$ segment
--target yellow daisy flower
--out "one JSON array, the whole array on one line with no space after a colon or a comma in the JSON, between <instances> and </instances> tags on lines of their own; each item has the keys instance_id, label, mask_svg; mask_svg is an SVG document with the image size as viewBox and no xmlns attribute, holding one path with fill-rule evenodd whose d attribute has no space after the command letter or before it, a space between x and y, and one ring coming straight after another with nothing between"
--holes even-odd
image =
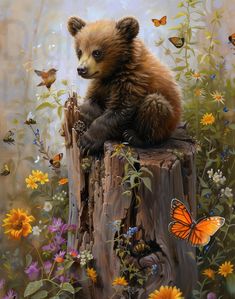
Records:
<instances>
[{"instance_id":1,"label":"yellow daisy flower","mask_svg":"<svg viewBox=\"0 0 235 299\"><path fill-rule=\"evenodd\" d=\"M87 272L87 276L90 278L93 283L96 283L97 281L97 275L96 271L92 268L90 268L88 267L86 271Z\"/></svg>"},{"instance_id":2,"label":"yellow daisy flower","mask_svg":"<svg viewBox=\"0 0 235 299\"><path fill-rule=\"evenodd\" d=\"M68 178L61 178L58 182L59 185L64 185L68 183Z\"/></svg>"},{"instance_id":3,"label":"yellow daisy flower","mask_svg":"<svg viewBox=\"0 0 235 299\"><path fill-rule=\"evenodd\" d=\"M225 261L219 268L218 273L223 276L226 277L230 274L234 273L233 272L233 267L234 267L232 263L229 261Z\"/></svg>"},{"instance_id":4,"label":"yellow daisy flower","mask_svg":"<svg viewBox=\"0 0 235 299\"><path fill-rule=\"evenodd\" d=\"M33 189L33 190L38 188L38 184L36 183L37 181L34 176L30 175L29 176L29 177L25 179L26 185L27 183L27 188L29 188Z\"/></svg>"},{"instance_id":5,"label":"yellow daisy flower","mask_svg":"<svg viewBox=\"0 0 235 299\"><path fill-rule=\"evenodd\" d=\"M126 277L117 277L113 280L112 285L115 286L127 286L128 284L128 283L125 278Z\"/></svg>"},{"instance_id":6,"label":"yellow daisy flower","mask_svg":"<svg viewBox=\"0 0 235 299\"><path fill-rule=\"evenodd\" d=\"M202 77L200 73L194 72L192 75L193 78L197 80L195 81L202 80Z\"/></svg>"},{"instance_id":7,"label":"yellow daisy flower","mask_svg":"<svg viewBox=\"0 0 235 299\"><path fill-rule=\"evenodd\" d=\"M13 239L20 239L23 235L23 237L27 237L32 231L32 227L30 223L34 221L35 220L33 216L29 215L22 209L11 209L7 215L6 213L6 217L3 221L3 225L2 225L5 229L5 234L7 234Z\"/></svg>"},{"instance_id":8,"label":"yellow daisy flower","mask_svg":"<svg viewBox=\"0 0 235 299\"><path fill-rule=\"evenodd\" d=\"M41 176L40 182L42 185L48 182L49 182L48 173L43 173L42 178Z\"/></svg>"},{"instance_id":9,"label":"yellow daisy flower","mask_svg":"<svg viewBox=\"0 0 235 299\"><path fill-rule=\"evenodd\" d=\"M43 172L38 170L34 170L33 169L32 174L36 181L41 183L42 184L46 184L44 183L49 182L48 175L47 173L43 173Z\"/></svg>"},{"instance_id":10,"label":"yellow daisy flower","mask_svg":"<svg viewBox=\"0 0 235 299\"><path fill-rule=\"evenodd\" d=\"M114 150L115 154L120 154L121 151L123 151L121 150L125 148L125 145L121 143L122 144L118 144L114 145Z\"/></svg>"},{"instance_id":11,"label":"yellow daisy flower","mask_svg":"<svg viewBox=\"0 0 235 299\"><path fill-rule=\"evenodd\" d=\"M216 91L212 93L211 94L211 95L215 102L222 103L223 105L225 100L222 94L220 92Z\"/></svg>"},{"instance_id":12,"label":"yellow daisy flower","mask_svg":"<svg viewBox=\"0 0 235 299\"><path fill-rule=\"evenodd\" d=\"M200 123L203 125L210 125L214 123L215 122L215 118L212 113L205 113L201 119Z\"/></svg>"},{"instance_id":13,"label":"yellow daisy flower","mask_svg":"<svg viewBox=\"0 0 235 299\"><path fill-rule=\"evenodd\" d=\"M208 277L209 278L214 279L215 277L215 271L210 268L206 269L201 273L204 275Z\"/></svg>"},{"instance_id":14,"label":"yellow daisy flower","mask_svg":"<svg viewBox=\"0 0 235 299\"><path fill-rule=\"evenodd\" d=\"M148 299L183 299L182 292L174 286L175 287L165 286L161 286L159 290L155 290L154 292L149 295Z\"/></svg>"},{"instance_id":15,"label":"yellow daisy flower","mask_svg":"<svg viewBox=\"0 0 235 299\"><path fill-rule=\"evenodd\" d=\"M198 88L197 87L194 91L194 95L197 97L204 97L205 95L205 93L204 89Z\"/></svg>"}]
</instances>

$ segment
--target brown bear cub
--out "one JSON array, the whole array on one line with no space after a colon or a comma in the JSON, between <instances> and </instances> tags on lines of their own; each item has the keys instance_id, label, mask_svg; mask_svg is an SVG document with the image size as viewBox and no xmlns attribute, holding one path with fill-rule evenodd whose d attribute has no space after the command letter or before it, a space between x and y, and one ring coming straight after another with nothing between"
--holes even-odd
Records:
<instances>
[{"instance_id":1,"label":"brown bear cub","mask_svg":"<svg viewBox=\"0 0 235 299\"><path fill-rule=\"evenodd\" d=\"M84 103L80 108L81 119L86 125L88 129L81 137L80 144L82 151L86 153L95 154L101 151L105 141L110 140L124 141L136 147L143 147L156 144L170 136L180 120L181 108L181 99L179 89L169 69L152 55L137 36L139 29L138 21L132 17L123 18L117 22L109 20L101 20L96 22L88 23L76 17L71 17L68 22L68 30L75 39L75 47L79 62L77 70L80 76L87 79L92 79Z\"/></svg>"}]
</instances>

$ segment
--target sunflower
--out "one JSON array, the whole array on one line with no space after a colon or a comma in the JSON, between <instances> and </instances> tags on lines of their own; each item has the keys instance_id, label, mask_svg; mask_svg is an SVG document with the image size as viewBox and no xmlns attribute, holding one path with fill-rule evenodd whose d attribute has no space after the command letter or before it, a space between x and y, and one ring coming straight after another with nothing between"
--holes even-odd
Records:
<instances>
[{"instance_id":1,"label":"sunflower","mask_svg":"<svg viewBox=\"0 0 235 299\"><path fill-rule=\"evenodd\" d=\"M225 100L222 94L220 92L216 91L212 93L211 94L211 95L215 102L222 103L223 105Z\"/></svg>"},{"instance_id":2,"label":"sunflower","mask_svg":"<svg viewBox=\"0 0 235 299\"><path fill-rule=\"evenodd\" d=\"M3 221L4 224L1 226L5 227L5 234L8 234L11 238L16 239L20 239L23 235L23 237L27 237L32 231L32 228L30 223L34 221L35 220L33 216L29 215L22 209L13 209L9 211L9 212L6 216L6 217Z\"/></svg>"},{"instance_id":3,"label":"sunflower","mask_svg":"<svg viewBox=\"0 0 235 299\"><path fill-rule=\"evenodd\" d=\"M29 177L25 179L26 185L27 183L27 188L29 188L33 189L33 190L38 188L38 184L36 183L37 181L34 176L30 175L29 176Z\"/></svg>"},{"instance_id":4,"label":"sunflower","mask_svg":"<svg viewBox=\"0 0 235 299\"><path fill-rule=\"evenodd\" d=\"M206 269L201 273L211 279L214 279L215 275L215 271L210 268Z\"/></svg>"},{"instance_id":5,"label":"sunflower","mask_svg":"<svg viewBox=\"0 0 235 299\"><path fill-rule=\"evenodd\" d=\"M64 185L68 183L68 178L61 178L58 182L59 185Z\"/></svg>"},{"instance_id":6,"label":"sunflower","mask_svg":"<svg viewBox=\"0 0 235 299\"><path fill-rule=\"evenodd\" d=\"M112 285L115 286L127 286L128 284L128 283L125 278L126 277L117 277L113 280Z\"/></svg>"},{"instance_id":7,"label":"sunflower","mask_svg":"<svg viewBox=\"0 0 235 299\"><path fill-rule=\"evenodd\" d=\"M215 122L215 118L212 113L205 113L202 118L200 122L202 125L210 125L214 123Z\"/></svg>"},{"instance_id":8,"label":"sunflower","mask_svg":"<svg viewBox=\"0 0 235 299\"><path fill-rule=\"evenodd\" d=\"M93 283L96 283L97 281L97 275L96 271L92 268L90 268L88 267L86 271L87 272L87 276L90 278Z\"/></svg>"},{"instance_id":9,"label":"sunflower","mask_svg":"<svg viewBox=\"0 0 235 299\"><path fill-rule=\"evenodd\" d=\"M154 292L149 295L148 299L183 299L182 294L182 292L174 286L174 287L165 286L161 286L159 290L155 290Z\"/></svg>"},{"instance_id":10,"label":"sunflower","mask_svg":"<svg viewBox=\"0 0 235 299\"><path fill-rule=\"evenodd\" d=\"M225 261L219 268L219 269L218 273L223 276L226 277L230 274L234 273L233 272L233 266L234 268L233 263L232 265L230 261Z\"/></svg>"}]
</instances>

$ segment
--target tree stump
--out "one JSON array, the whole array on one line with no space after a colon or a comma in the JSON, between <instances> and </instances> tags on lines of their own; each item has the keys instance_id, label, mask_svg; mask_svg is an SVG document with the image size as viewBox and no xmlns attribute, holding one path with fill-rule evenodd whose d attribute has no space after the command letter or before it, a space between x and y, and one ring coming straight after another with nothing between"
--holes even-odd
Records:
<instances>
[{"instance_id":1,"label":"tree stump","mask_svg":"<svg viewBox=\"0 0 235 299\"><path fill-rule=\"evenodd\" d=\"M68 168L69 186L70 210L69 224L77 224L77 235L69 235L68 247L91 250L95 260L95 265L98 275L98 282L91 288L87 282L83 284L83 289L78 298L91 299L130 298L146 299L151 292L163 285L175 285L180 288L186 298L191 298L190 295L197 279L197 273L195 257L195 249L186 243L171 236L168 231L168 225L170 221L170 206L172 198L178 198L186 204L195 218L196 210L195 187L196 180L195 163L195 145L184 134L184 130L178 131L162 145L154 148L142 149L134 149L141 166L145 166L153 173L152 182L152 192L142 185L139 193L142 199L138 206L134 205L131 197L123 194L123 187L121 183L124 172L123 161L117 157L112 157L114 143L110 142L105 143L104 157L100 159L92 158L81 162L79 149L77 145L77 136L74 126L79 119L79 112L75 93L65 104L65 119L64 128ZM112 296L114 292L112 285L113 279L119 275L120 261L115 252L114 243L115 233L112 229L112 223L117 220L121 220L126 230L131 226L141 227L141 238L147 243L151 242L155 244L155 250L146 256L136 258L132 257L131 262L144 271L156 264L157 274L150 275L143 287L132 297ZM85 277L85 272L81 270L81 276Z\"/></svg>"}]
</instances>

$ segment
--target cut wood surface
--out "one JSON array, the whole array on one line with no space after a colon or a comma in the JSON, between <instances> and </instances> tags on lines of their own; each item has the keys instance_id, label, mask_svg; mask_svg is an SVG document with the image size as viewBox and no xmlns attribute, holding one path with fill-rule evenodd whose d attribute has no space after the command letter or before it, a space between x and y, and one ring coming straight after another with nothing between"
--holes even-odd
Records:
<instances>
[{"instance_id":1,"label":"cut wood surface","mask_svg":"<svg viewBox=\"0 0 235 299\"><path fill-rule=\"evenodd\" d=\"M157 147L145 149L134 149L141 166L145 166L153 173L152 184L152 192L142 185L139 193L142 199L138 206L134 205L131 197L123 194L122 178L124 173L123 160L112 156L114 142L105 142L104 155L101 159L91 158L81 159L77 141L78 136L73 128L75 123L80 119L75 93L65 104L65 118L64 129L67 152L68 174L69 180L70 213L69 224L77 224L77 234L69 236L69 247L76 247L81 251L85 249L91 250L95 260L95 265L98 275L98 283L91 286L88 281L84 283L82 292L79 292L79 298L92 299L129 298L144 299L148 298L148 294L162 285L175 285L181 289L184 294L185 298L189 298L198 276L195 259L195 249L186 243L171 236L168 231L168 225L170 221L170 206L172 198L178 198L186 204L195 217L196 211L195 186L196 181L195 164L195 146L185 133L184 129L177 130L170 139ZM115 252L114 244L115 232L112 228L112 223L117 220L122 220L125 230L132 226L140 227L141 239L148 243L154 244L155 250L143 257L131 257L129 261L145 272L155 264L157 268L156 274L150 275L143 288L131 297L111 296L115 293L112 284L113 279L119 275L120 262ZM81 277L85 277L85 271L81 271Z\"/></svg>"}]
</instances>

